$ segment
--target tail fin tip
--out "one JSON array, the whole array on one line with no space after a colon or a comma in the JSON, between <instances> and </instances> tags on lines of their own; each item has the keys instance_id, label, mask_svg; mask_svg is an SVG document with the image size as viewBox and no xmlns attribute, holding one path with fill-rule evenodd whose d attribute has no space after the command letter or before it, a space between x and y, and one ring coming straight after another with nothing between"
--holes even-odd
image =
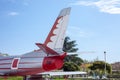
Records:
<instances>
[{"instance_id":1,"label":"tail fin tip","mask_svg":"<svg viewBox=\"0 0 120 80\"><path fill-rule=\"evenodd\" d=\"M58 17L65 16L65 15L69 15L71 10L71 7L66 8L62 9Z\"/></svg>"}]
</instances>

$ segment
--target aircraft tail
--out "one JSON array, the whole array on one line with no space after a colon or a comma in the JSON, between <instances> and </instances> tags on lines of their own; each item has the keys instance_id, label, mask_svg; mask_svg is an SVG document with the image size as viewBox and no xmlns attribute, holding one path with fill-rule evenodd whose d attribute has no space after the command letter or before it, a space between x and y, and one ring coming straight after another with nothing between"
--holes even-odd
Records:
<instances>
[{"instance_id":1,"label":"aircraft tail","mask_svg":"<svg viewBox=\"0 0 120 80\"><path fill-rule=\"evenodd\" d=\"M51 30L48 35L48 36L45 41L44 44L45 45L50 48L55 50L59 49L60 50L61 49L62 51L65 36L65 34L67 26L70 13L71 8L69 7L70 8L66 8L62 9L55 22Z\"/></svg>"}]
</instances>

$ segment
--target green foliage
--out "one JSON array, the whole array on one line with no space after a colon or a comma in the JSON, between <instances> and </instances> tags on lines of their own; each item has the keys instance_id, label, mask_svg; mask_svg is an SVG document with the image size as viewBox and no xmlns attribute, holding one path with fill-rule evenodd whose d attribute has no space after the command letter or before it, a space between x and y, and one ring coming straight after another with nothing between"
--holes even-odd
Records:
<instances>
[{"instance_id":1,"label":"green foliage","mask_svg":"<svg viewBox=\"0 0 120 80\"><path fill-rule=\"evenodd\" d=\"M63 51L68 52L75 52L79 49L77 48L75 48L77 44L76 43L75 45L76 41L70 41L70 38L69 37L65 37L63 48Z\"/></svg>"},{"instance_id":2,"label":"green foliage","mask_svg":"<svg viewBox=\"0 0 120 80\"><path fill-rule=\"evenodd\" d=\"M71 41L69 37L66 37L64 42L63 51L68 52L75 52L79 49L77 48L75 48L77 44L76 45L76 41ZM65 59L65 62L72 62L78 65L82 65L80 64L84 61L79 57L76 56L78 55L67 55Z\"/></svg>"},{"instance_id":3,"label":"green foliage","mask_svg":"<svg viewBox=\"0 0 120 80\"><path fill-rule=\"evenodd\" d=\"M69 62L65 62L63 67L64 71L76 71L80 70L78 65L74 64L76 63Z\"/></svg>"},{"instance_id":4,"label":"green foliage","mask_svg":"<svg viewBox=\"0 0 120 80\"><path fill-rule=\"evenodd\" d=\"M19 80L23 80L23 77L18 77L20 76L16 77L8 77L6 80ZM0 80L5 80L4 78L1 77Z\"/></svg>"},{"instance_id":5,"label":"green foliage","mask_svg":"<svg viewBox=\"0 0 120 80\"><path fill-rule=\"evenodd\" d=\"M103 62L105 61L96 61L92 63L94 64L90 66L89 65L89 69L94 70L98 70L104 72L105 66L106 63L106 70L108 73L111 73L111 65L107 63Z\"/></svg>"},{"instance_id":6,"label":"green foliage","mask_svg":"<svg viewBox=\"0 0 120 80\"><path fill-rule=\"evenodd\" d=\"M78 69L81 64L83 61L81 58L77 57L77 55L67 55L64 61L65 61L65 63L63 67L63 68L66 72L67 70L69 71L73 71L80 70ZM75 52L79 49L75 47L78 45L76 43L76 41L71 41L69 37L65 37L64 46L63 47L63 51L68 52Z\"/></svg>"},{"instance_id":7,"label":"green foliage","mask_svg":"<svg viewBox=\"0 0 120 80\"><path fill-rule=\"evenodd\" d=\"M81 65L83 61L81 58L74 55L67 55L65 59L65 62L72 62L78 65Z\"/></svg>"}]
</instances>

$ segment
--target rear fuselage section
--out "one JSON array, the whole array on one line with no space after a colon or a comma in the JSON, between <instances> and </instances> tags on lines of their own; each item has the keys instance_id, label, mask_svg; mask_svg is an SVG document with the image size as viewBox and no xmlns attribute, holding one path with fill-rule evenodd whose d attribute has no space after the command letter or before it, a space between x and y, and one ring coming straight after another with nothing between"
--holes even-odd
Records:
<instances>
[{"instance_id":1,"label":"rear fuselage section","mask_svg":"<svg viewBox=\"0 0 120 80\"><path fill-rule=\"evenodd\" d=\"M53 55L47 56L47 54L42 51L34 51L29 53L28 53L21 56L12 56L0 57L0 75L3 76L22 76L35 74L47 71L49 71L61 68L63 64L63 59L59 56Z\"/></svg>"}]
</instances>

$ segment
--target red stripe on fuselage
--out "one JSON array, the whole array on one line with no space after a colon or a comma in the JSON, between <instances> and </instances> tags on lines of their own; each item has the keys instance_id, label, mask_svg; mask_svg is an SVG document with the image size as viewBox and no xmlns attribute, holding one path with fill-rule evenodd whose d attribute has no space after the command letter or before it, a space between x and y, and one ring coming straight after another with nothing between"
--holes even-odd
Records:
<instances>
[{"instance_id":1,"label":"red stripe on fuselage","mask_svg":"<svg viewBox=\"0 0 120 80\"><path fill-rule=\"evenodd\" d=\"M42 62L21 62L18 64L33 64L40 63ZM7 65L12 63L0 63L0 65Z\"/></svg>"},{"instance_id":2,"label":"red stripe on fuselage","mask_svg":"<svg viewBox=\"0 0 120 80\"><path fill-rule=\"evenodd\" d=\"M7 60L12 60L14 58L7 58L3 59L0 59L0 61Z\"/></svg>"},{"instance_id":3,"label":"red stripe on fuselage","mask_svg":"<svg viewBox=\"0 0 120 80\"><path fill-rule=\"evenodd\" d=\"M31 58L45 58L43 57L20 57L20 59ZM7 60L11 60L15 58L13 57L14 58L10 58L0 59L0 61Z\"/></svg>"},{"instance_id":4,"label":"red stripe on fuselage","mask_svg":"<svg viewBox=\"0 0 120 80\"><path fill-rule=\"evenodd\" d=\"M41 69L39 68L19 68L16 70L30 70L37 69ZM0 68L1 69L12 69L10 68Z\"/></svg>"},{"instance_id":5,"label":"red stripe on fuselage","mask_svg":"<svg viewBox=\"0 0 120 80\"><path fill-rule=\"evenodd\" d=\"M28 68L26 69L25 67L24 69L20 69L19 68L20 72L19 71L16 73L10 73L9 76L20 76L33 75L39 73L44 72L46 71L42 69L44 68ZM25 71L22 71L23 70Z\"/></svg>"},{"instance_id":6,"label":"red stripe on fuselage","mask_svg":"<svg viewBox=\"0 0 120 80\"><path fill-rule=\"evenodd\" d=\"M0 65L7 65L12 63L0 63Z\"/></svg>"}]
</instances>

